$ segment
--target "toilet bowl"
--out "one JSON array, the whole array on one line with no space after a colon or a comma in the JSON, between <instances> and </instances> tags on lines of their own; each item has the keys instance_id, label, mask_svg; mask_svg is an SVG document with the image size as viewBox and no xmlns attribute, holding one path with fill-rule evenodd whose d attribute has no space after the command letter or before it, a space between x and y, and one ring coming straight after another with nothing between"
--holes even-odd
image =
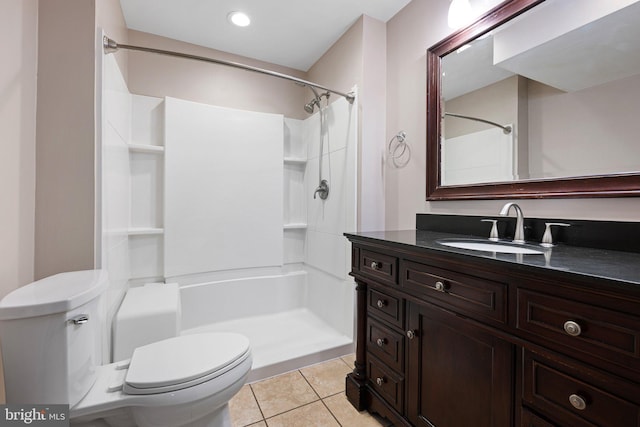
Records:
<instances>
[{"instance_id":1,"label":"toilet bowl","mask_svg":"<svg viewBox=\"0 0 640 427\"><path fill-rule=\"evenodd\" d=\"M228 402L245 383L252 361L249 340L242 335L230 333L206 333L171 337L135 348L131 359L100 365L101 332L104 328L103 306L100 302L108 283L105 271L92 270L59 274L17 289L0 301L0 342L2 346L7 403L56 404L69 403L71 425L126 427L135 426L148 427L222 427L230 426Z\"/></svg>"},{"instance_id":2,"label":"toilet bowl","mask_svg":"<svg viewBox=\"0 0 640 427\"><path fill-rule=\"evenodd\" d=\"M110 425L119 427L118 418L127 418L128 411L138 426L170 427L191 426L229 426L227 403L243 386L251 367L251 356L248 339L242 335L227 333L203 333L172 338L137 348L131 359L98 367L96 382L84 398L69 410L73 425L92 425L88 421L103 419ZM220 418L220 423L213 423L212 417ZM127 411L117 411L124 407Z\"/></svg>"}]
</instances>

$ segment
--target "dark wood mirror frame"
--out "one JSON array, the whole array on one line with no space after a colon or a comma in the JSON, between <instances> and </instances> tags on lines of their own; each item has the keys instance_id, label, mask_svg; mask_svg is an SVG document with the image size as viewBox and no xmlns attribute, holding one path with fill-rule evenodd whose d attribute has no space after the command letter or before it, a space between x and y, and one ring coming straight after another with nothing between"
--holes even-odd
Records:
<instances>
[{"instance_id":1,"label":"dark wood mirror frame","mask_svg":"<svg viewBox=\"0 0 640 427\"><path fill-rule=\"evenodd\" d=\"M441 108L440 96L441 84L441 58L485 33L532 8L545 0L511 0L503 3L484 15L471 25L455 33L428 49L427 54L427 146L426 201L443 200L504 199L509 198L571 198L640 196L640 173L611 174L582 177L561 178L467 185L440 186L440 158Z\"/></svg>"}]
</instances>

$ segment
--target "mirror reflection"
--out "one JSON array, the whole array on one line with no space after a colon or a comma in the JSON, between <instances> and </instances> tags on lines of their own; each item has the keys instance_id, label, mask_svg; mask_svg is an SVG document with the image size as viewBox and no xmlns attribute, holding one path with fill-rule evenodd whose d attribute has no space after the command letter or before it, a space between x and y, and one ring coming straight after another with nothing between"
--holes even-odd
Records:
<instances>
[{"instance_id":1,"label":"mirror reflection","mask_svg":"<svg viewBox=\"0 0 640 427\"><path fill-rule=\"evenodd\" d=\"M440 185L444 186L631 173L640 171L640 118L640 0L590 1L587 8L584 0L548 0L511 21L442 57L441 66L441 110Z\"/></svg>"}]
</instances>

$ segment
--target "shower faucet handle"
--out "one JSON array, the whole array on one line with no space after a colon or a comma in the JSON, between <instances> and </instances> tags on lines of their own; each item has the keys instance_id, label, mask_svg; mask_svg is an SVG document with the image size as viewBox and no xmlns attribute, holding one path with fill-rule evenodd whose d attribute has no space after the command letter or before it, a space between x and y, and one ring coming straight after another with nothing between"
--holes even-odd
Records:
<instances>
[{"instance_id":1,"label":"shower faucet handle","mask_svg":"<svg viewBox=\"0 0 640 427\"><path fill-rule=\"evenodd\" d=\"M314 193L313 198L316 199L316 196L319 192L319 195L322 200L326 200L328 196L329 192L329 188L328 181L326 180L321 180L320 185L316 188Z\"/></svg>"}]
</instances>

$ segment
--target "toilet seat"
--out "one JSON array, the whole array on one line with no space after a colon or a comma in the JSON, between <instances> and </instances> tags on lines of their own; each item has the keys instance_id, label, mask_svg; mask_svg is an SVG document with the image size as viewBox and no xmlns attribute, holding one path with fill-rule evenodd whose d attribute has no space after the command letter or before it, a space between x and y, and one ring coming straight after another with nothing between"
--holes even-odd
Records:
<instances>
[{"instance_id":1,"label":"toilet seat","mask_svg":"<svg viewBox=\"0 0 640 427\"><path fill-rule=\"evenodd\" d=\"M208 333L178 336L140 347L135 350L131 359L122 390L125 394L140 395L147 395L180 390L208 381L227 372L247 357L250 351L249 339L241 335L232 333Z\"/></svg>"}]
</instances>

